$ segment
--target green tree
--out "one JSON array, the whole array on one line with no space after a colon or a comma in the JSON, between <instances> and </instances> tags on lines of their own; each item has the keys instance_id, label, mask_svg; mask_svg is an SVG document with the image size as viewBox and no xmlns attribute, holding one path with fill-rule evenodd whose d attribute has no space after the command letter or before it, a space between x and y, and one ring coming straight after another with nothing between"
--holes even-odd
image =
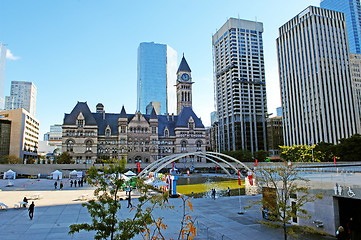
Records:
<instances>
[{"instance_id":1,"label":"green tree","mask_svg":"<svg viewBox=\"0 0 361 240\"><path fill-rule=\"evenodd\" d=\"M89 169L88 185L97 187L94 193L96 199L83 204L88 210L92 218L92 223L71 224L69 234L73 234L81 230L90 231L95 231L95 239L131 239L140 234L145 239L165 239L162 232L167 227L164 223L161 217L156 218L153 214L153 209L158 208L174 209L174 207L165 203L169 195L146 196L150 186L146 185L142 181L138 179L137 184L137 190L142 194L138 199L138 205L130 210L134 213L132 217L124 219L118 217L121 212L121 206L118 195L122 188L124 181L122 178L117 178L118 174L124 171L125 161L122 161L116 165L111 164L98 171L94 166ZM194 226L194 222L190 216L188 211L192 211L192 206L188 198L183 198L184 210L183 218L181 222L180 235L178 239L192 239L195 235L196 231Z\"/></svg>"},{"instance_id":2,"label":"green tree","mask_svg":"<svg viewBox=\"0 0 361 240\"><path fill-rule=\"evenodd\" d=\"M23 163L22 159L19 158L13 155L5 155L7 156L2 156L0 159L0 164L19 164Z\"/></svg>"},{"instance_id":3,"label":"green tree","mask_svg":"<svg viewBox=\"0 0 361 240\"><path fill-rule=\"evenodd\" d=\"M28 157L30 158L27 158L26 163L27 164L35 164L36 160L32 157Z\"/></svg>"},{"instance_id":4,"label":"green tree","mask_svg":"<svg viewBox=\"0 0 361 240\"><path fill-rule=\"evenodd\" d=\"M260 161L264 162L268 155L268 152L263 150L260 150L254 153L254 158L258 160L259 161Z\"/></svg>"},{"instance_id":5,"label":"green tree","mask_svg":"<svg viewBox=\"0 0 361 240\"><path fill-rule=\"evenodd\" d=\"M282 150L281 157L282 158L287 161L296 162L310 162L314 161L315 162L319 162L320 160L314 157L318 156L315 153L315 151L312 155L312 151L314 147L315 146L301 145L293 145L292 147L286 146L280 146L281 150ZM312 157L313 154L313 159Z\"/></svg>"},{"instance_id":6,"label":"green tree","mask_svg":"<svg viewBox=\"0 0 361 240\"><path fill-rule=\"evenodd\" d=\"M268 219L274 221L279 222L282 226L284 233L284 239L287 240L288 234L293 231L288 231L287 225L292 221L292 218L303 218L308 219L312 216L302 207L307 203L312 202L323 197L319 194L310 195L309 191L310 189L308 184L309 180L301 177L295 166L281 166L274 168L266 167L257 169L255 173L258 185L262 188L268 189L273 189L274 196L265 197L265 193L261 202L263 207L268 208ZM291 204L291 198L294 199Z\"/></svg>"},{"instance_id":7,"label":"green tree","mask_svg":"<svg viewBox=\"0 0 361 240\"><path fill-rule=\"evenodd\" d=\"M343 161L360 161L361 159L361 135L357 134L350 136L352 137L340 139L340 143L335 147L335 154Z\"/></svg>"},{"instance_id":8,"label":"green tree","mask_svg":"<svg viewBox=\"0 0 361 240\"><path fill-rule=\"evenodd\" d=\"M243 150L231 151L224 151L221 153L228 155L237 159L243 162L248 162L252 161L252 153L250 151L241 149Z\"/></svg>"},{"instance_id":9,"label":"green tree","mask_svg":"<svg viewBox=\"0 0 361 240\"><path fill-rule=\"evenodd\" d=\"M58 157L57 158L57 163L60 164L71 164L75 162L73 161L71 156L68 152L64 152Z\"/></svg>"},{"instance_id":10,"label":"green tree","mask_svg":"<svg viewBox=\"0 0 361 240\"><path fill-rule=\"evenodd\" d=\"M328 162L333 161L333 157L335 156L335 145L331 143L321 142L319 142L314 148L314 152L315 158L321 161L322 162Z\"/></svg>"}]
</instances>

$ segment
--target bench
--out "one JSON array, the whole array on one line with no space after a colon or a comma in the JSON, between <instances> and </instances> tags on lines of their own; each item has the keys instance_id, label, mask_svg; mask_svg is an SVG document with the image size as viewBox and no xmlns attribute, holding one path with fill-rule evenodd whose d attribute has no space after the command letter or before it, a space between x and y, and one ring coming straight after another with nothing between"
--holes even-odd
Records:
<instances>
[{"instance_id":1,"label":"bench","mask_svg":"<svg viewBox=\"0 0 361 240\"><path fill-rule=\"evenodd\" d=\"M8 206L3 203L0 203L0 209L8 209Z\"/></svg>"},{"instance_id":2,"label":"bench","mask_svg":"<svg viewBox=\"0 0 361 240\"><path fill-rule=\"evenodd\" d=\"M24 203L26 206L27 207L30 205L26 202L21 201L19 202L14 204L14 208L20 208L18 209L23 208Z\"/></svg>"}]
</instances>

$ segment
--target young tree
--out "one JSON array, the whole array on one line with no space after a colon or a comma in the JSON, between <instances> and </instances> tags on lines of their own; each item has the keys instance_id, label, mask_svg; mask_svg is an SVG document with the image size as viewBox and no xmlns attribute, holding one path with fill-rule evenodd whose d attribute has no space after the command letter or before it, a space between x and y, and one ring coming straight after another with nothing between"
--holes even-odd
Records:
<instances>
[{"instance_id":1,"label":"young tree","mask_svg":"<svg viewBox=\"0 0 361 240\"><path fill-rule=\"evenodd\" d=\"M304 178L299 175L299 171L293 166L281 166L279 167L270 167L258 168L255 173L257 181L260 187L270 189L272 189L271 194L274 193L274 196L263 197L261 203L268 211L267 215L269 220L280 222L283 228L284 234L284 239L287 240L288 232L287 226L293 218L304 218L309 219L311 216L303 207L306 203L314 201L323 197L319 194L309 195L310 186L308 184L309 180ZM291 205L291 197L294 198Z\"/></svg>"},{"instance_id":2,"label":"young tree","mask_svg":"<svg viewBox=\"0 0 361 240\"><path fill-rule=\"evenodd\" d=\"M94 193L96 200L91 200L83 204L88 210L92 218L92 223L71 224L69 234L73 234L81 230L90 231L96 231L95 239L131 239L140 234L145 239L165 239L162 232L167 227L163 221L165 219L158 217L157 219L153 214L153 210L158 207L162 208L173 209L173 206L164 203L168 197L167 195L146 196L150 186L143 184L143 181L138 180L137 184L137 188L141 195L138 199L138 205L130 210L135 214L130 218L119 218L118 216L121 211L121 206L118 194L120 192L124 182L123 178L118 178L118 174L124 171L125 161L121 161L118 165L110 165L101 169L104 172L100 172L94 167L89 168L88 184L97 187ZM194 222L189 214L184 214L181 229L181 236L191 240L195 234ZM189 199L182 198L184 205L187 204L187 213L193 209Z\"/></svg>"}]
</instances>

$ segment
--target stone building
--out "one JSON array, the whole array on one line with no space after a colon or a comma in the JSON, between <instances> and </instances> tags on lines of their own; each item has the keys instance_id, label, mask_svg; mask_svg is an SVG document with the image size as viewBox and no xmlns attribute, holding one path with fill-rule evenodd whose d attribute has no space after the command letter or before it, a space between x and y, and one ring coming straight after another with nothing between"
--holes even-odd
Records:
<instances>
[{"instance_id":1,"label":"stone building","mask_svg":"<svg viewBox=\"0 0 361 240\"><path fill-rule=\"evenodd\" d=\"M191 71L184 57L177 71L177 109L178 115L171 114L157 115L153 107L151 114L143 114L139 111L134 114L127 114L124 105L119 113L106 113L103 104L99 103L96 107L96 113L91 112L86 102L78 102L70 114L65 114L63 125L62 146L63 151L69 152L76 163L94 163L96 159L106 158L127 159L127 163L134 163L138 162L149 163L168 155L185 152L205 151L206 146L205 135L205 128L201 120L192 110ZM181 160L183 162L206 161L199 158L195 159L191 156Z\"/></svg>"}]
</instances>

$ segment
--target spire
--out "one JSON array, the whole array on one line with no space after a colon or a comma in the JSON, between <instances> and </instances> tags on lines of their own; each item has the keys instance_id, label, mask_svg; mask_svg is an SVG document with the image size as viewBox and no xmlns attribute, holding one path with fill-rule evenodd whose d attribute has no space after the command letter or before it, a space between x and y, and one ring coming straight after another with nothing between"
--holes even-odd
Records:
<instances>
[{"instance_id":1,"label":"spire","mask_svg":"<svg viewBox=\"0 0 361 240\"><path fill-rule=\"evenodd\" d=\"M183 56L177 72L178 74L180 71L191 72L191 70L184 56L184 52L183 55Z\"/></svg>"},{"instance_id":2,"label":"spire","mask_svg":"<svg viewBox=\"0 0 361 240\"><path fill-rule=\"evenodd\" d=\"M120 115L120 118L127 118L127 115L123 104Z\"/></svg>"},{"instance_id":3,"label":"spire","mask_svg":"<svg viewBox=\"0 0 361 240\"><path fill-rule=\"evenodd\" d=\"M150 117L150 119L157 119L157 116L154 108L153 106L152 111Z\"/></svg>"}]
</instances>

